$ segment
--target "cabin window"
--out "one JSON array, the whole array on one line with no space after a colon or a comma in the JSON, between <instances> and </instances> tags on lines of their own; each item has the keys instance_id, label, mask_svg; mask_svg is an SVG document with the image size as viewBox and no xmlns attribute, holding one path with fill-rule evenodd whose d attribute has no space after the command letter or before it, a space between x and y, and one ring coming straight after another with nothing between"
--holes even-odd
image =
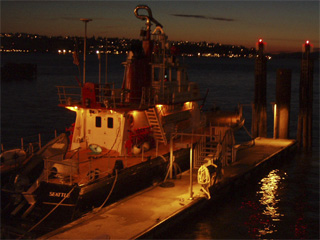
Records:
<instances>
[{"instance_id":1,"label":"cabin window","mask_svg":"<svg viewBox=\"0 0 320 240\"><path fill-rule=\"evenodd\" d=\"M154 81L159 81L160 77L160 69L158 68L153 68L154 72Z\"/></svg>"},{"instance_id":2,"label":"cabin window","mask_svg":"<svg viewBox=\"0 0 320 240\"><path fill-rule=\"evenodd\" d=\"M113 119L114 118L108 117L107 122L107 127L109 128L113 128Z\"/></svg>"},{"instance_id":3,"label":"cabin window","mask_svg":"<svg viewBox=\"0 0 320 240\"><path fill-rule=\"evenodd\" d=\"M96 127L99 128L101 127L101 117L97 116L96 119Z\"/></svg>"}]
</instances>

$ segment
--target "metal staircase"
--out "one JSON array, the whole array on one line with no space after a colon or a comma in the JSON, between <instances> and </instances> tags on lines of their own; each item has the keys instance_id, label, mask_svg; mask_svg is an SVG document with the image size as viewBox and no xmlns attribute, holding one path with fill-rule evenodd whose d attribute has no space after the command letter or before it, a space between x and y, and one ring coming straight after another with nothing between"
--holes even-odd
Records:
<instances>
[{"instance_id":1,"label":"metal staircase","mask_svg":"<svg viewBox=\"0 0 320 240\"><path fill-rule=\"evenodd\" d=\"M199 168L202 165L208 161L204 160L208 157L212 157L212 159L215 155L217 150L217 146L218 142L216 141L211 140L206 137L202 137L202 138L199 143L196 147L195 149L195 153L197 156L195 157L194 166L195 168Z\"/></svg>"},{"instance_id":2,"label":"metal staircase","mask_svg":"<svg viewBox=\"0 0 320 240\"><path fill-rule=\"evenodd\" d=\"M160 120L159 116L155 107L147 109L149 110L145 110L149 125L153 128L152 129L154 138L159 142L161 142L167 145L167 139L161 123Z\"/></svg>"},{"instance_id":3,"label":"metal staircase","mask_svg":"<svg viewBox=\"0 0 320 240\"><path fill-rule=\"evenodd\" d=\"M203 136L196 146L195 149L194 168L198 168L202 165L207 162L206 158L214 158L217 151L217 146L219 142L222 147L222 154L221 159L223 167L228 165L232 163L235 159L233 159L232 147L234 144L234 137L233 133L230 129L226 128L219 130L217 132L213 129L219 127L211 127L210 132L210 136ZM221 132L223 129L223 136Z\"/></svg>"}]
</instances>

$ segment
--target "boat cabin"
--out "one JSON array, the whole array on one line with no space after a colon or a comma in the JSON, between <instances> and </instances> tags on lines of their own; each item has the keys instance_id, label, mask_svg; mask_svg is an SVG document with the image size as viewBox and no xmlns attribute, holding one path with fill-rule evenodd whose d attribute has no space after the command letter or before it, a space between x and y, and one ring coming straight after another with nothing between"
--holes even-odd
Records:
<instances>
[{"instance_id":1,"label":"boat cabin","mask_svg":"<svg viewBox=\"0 0 320 240\"><path fill-rule=\"evenodd\" d=\"M156 21L152 18L147 25L147 29L142 31L142 46L136 46L128 53L127 60L123 64L125 68L123 81L121 89L115 89L113 84L100 85L88 82L79 87L58 86L58 93L61 106L76 112L76 120L72 130L70 150L81 149L86 149L91 146L95 145L118 152L119 155L131 154L134 149L144 144L153 147L156 142L166 144L172 133L179 131L187 131L201 123L199 107L197 101L201 100L197 84L193 82L189 82L185 65L181 64L176 56L177 48L169 43L161 25L158 23L154 31L150 34L150 21Z\"/></svg>"}]
</instances>

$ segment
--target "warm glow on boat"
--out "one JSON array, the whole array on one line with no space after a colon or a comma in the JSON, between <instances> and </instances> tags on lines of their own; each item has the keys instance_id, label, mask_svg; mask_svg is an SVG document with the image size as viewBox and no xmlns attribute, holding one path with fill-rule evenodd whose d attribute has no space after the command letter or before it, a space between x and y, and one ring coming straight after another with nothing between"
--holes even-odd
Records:
<instances>
[{"instance_id":1,"label":"warm glow on boat","mask_svg":"<svg viewBox=\"0 0 320 240\"><path fill-rule=\"evenodd\" d=\"M185 102L185 104L184 104L187 109L191 109L192 107L192 102Z\"/></svg>"},{"instance_id":2,"label":"warm glow on boat","mask_svg":"<svg viewBox=\"0 0 320 240\"><path fill-rule=\"evenodd\" d=\"M138 112L136 111L132 111L132 116L135 117L136 117Z\"/></svg>"},{"instance_id":3,"label":"warm glow on boat","mask_svg":"<svg viewBox=\"0 0 320 240\"><path fill-rule=\"evenodd\" d=\"M66 108L72 111L77 111L78 109L78 107L76 106L67 106Z\"/></svg>"},{"instance_id":4,"label":"warm glow on boat","mask_svg":"<svg viewBox=\"0 0 320 240\"><path fill-rule=\"evenodd\" d=\"M161 104L155 106L160 110L162 109L163 105L159 105Z\"/></svg>"}]
</instances>

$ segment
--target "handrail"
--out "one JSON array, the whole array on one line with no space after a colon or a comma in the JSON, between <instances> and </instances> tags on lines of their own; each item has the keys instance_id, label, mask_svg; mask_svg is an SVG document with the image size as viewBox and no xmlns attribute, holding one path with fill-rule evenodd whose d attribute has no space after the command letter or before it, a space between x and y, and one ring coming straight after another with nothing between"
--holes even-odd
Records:
<instances>
[{"instance_id":1,"label":"handrail","mask_svg":"<svg viewBox=\"0 0 320 240\"><path fill-rule=\"evenodd\" d=\"M115 88L114 83L110 85L106 86L102 84L96 85L95 89L97 94L96 97L96 103L102 107L113 108L130 107L130 105L136 108L148 108L157 104L171 104L180 103L186 101L194 101L200 99L198 89L192 82L187 84L178 84L175 82L165 82L164 88L158 87L142 87L140 97L136 98L132 98L129 89ZM69 106L82 104L82 94L80 86L56 86L58 90L59 102L60 104Z\"/></svg>"}]
</instances>

